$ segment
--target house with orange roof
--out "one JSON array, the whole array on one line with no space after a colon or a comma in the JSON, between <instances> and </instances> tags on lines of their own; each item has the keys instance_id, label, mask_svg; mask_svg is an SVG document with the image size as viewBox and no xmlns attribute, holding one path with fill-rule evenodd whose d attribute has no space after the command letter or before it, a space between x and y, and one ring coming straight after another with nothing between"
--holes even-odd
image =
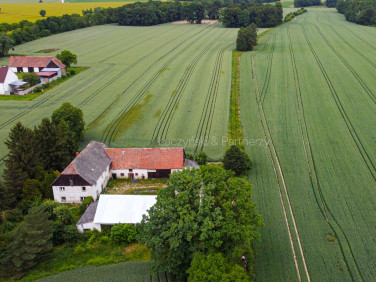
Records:
<instances>
[{"instance_id":1,"label":"house with orange roof","mask_svg":"<svg viewBox=\"0 0 376 282\"><path fill-rule=\"evenodd\" d=\"M48 76L51 76L53 74L59 77L66 74L66 66L59 60L55 57L51 56L42 57L22 56L11 56L8 66L13 72L22 73L26 73L35 72L40 76L45 75L46 77L48 71Z\"/></svg>"},{"instance_id":2,"label":"house with orange roof","mask_svg":"<svg viewBox=\"0 0 376 282\"><path fill-rule=\"evenodd\" d=\"M91 141L64 170L58 178L53 182L52 187L55 200L61 203L81 203L86 197L91 196L95 200L106 186L109 179L125 178L134 179L168 178L171 173L187 168L198 168L199 166L193 161L186 159L184 148L107 148L105 144L95 141Z\"/></svg>"}]
</instances>

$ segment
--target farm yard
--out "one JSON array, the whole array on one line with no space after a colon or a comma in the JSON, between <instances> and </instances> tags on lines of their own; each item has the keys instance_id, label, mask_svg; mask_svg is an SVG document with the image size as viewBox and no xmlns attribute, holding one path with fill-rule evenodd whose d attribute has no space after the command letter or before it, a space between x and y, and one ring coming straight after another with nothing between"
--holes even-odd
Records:
<instances>
[{"instance_id":1,"label":"farm yard","mask_svg":"<svg viewBox=\"0 0 376 282\"><path fill-rule=\"evenodd\" d=\"M114 2L110 1L78 3L66 3L62 4L61 1L44 1L44 3L39 3L36 1L26 1L22 4L13 2L12 4L6 3L3 4L1 0L0 1L1 7L0 18L0 23L17 23L23 20L27 20L31 22L34 22L43 18L39 13L42 9L46 11L46 17L57 16L61 16L65 14L82 14L82 10L93 9L97 7L106 8L111 7L113 8L122 6L128 3L123 2Z\"/></svg>"},{"instance_id":2,"label":"farm yard","mask_svg":"<svg viewBox=\"0 0 376 282\"><path fill-rule=\"evenodd\" d=\"M265 138L269 141L268 146L246 146L246 150L252 157L254 164L249 177L254 189L253 193L258 213L262 214L265 224L261 230L261 242L255 243L256 281L372 281L376 275L375 213L376 187L376 115L376 81L375 77L376 59L376 29L348 23L334 9L311 9L306 13L266 34L260 41L255 51L244 54L241 58L240 82L241 116L245 140Z\"/></svg>"},{"instance_id":3,"label":"farm yard","mask_svg":"<svg viewBox=\"0 0 376 282\"><path fill-rule=\"evenodd\" d=\"M44 117L48 116L64 102L68 101L83 110L87 128L84 145L91 140L101 141L112 147L141 146L183 146L180 142L186 139L187 151L191 151L204 149L212 158L219 158L223 155L225 148L219 139L227 135L228 115L231 80L231 54L235 44L237 29L226 29L217 24L211 25L179 25L167 24L153 27L124 27L113 25L98 26L52 36L15 47L15 54L33 54L44 49L68 49L78 55L79 65L91 67L69 80L69 84L62 84L29 102L13 101L0 101L0 144L2 161L6 154L4 142L10 129L18 119L27 126L34 126ZM206 144L195 144L192 139L201 140L207 139L213 141ZM8 64L3 57L1 64Z\"/></svg>"}]
</instances>

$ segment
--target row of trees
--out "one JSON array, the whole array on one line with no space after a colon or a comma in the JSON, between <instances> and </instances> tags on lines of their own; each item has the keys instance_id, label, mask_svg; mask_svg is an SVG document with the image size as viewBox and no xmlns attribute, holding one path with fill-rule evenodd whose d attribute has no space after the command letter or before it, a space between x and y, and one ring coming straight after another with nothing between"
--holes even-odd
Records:
<instances>
[{"instance_id":1,"label":"row of trees","mask_svg":"<svg viewBox=\"0 0 376 282\"><path fill-rule=\"evenodd\" d=\"M321 0L294 0L294 7L301 7L316 6L321 5Z\"/></svg>"},{"instance_id":2,"label":"row of trees","mask_svg":"<svg viewBox=\"0 0 376 282\"><path fill-rule=\"evenodd\" d=\"M337 4L337 8L338 12L344 14L346 20L352 22L363 25L376 25L376 1L372 0L338 0Z\"/></svg>"},{"instance_id":3,"label":"row of trees","mask_svg":"<svg viewBox=\"0 0 376 282\"><path fill-rule=\"evenodd\" d=\"M74 156L78 149L79 143L83 138L84 130L84 124L82 111L68 103L64 103L60 108L54 111L51 118L44 118L41 123L32 129L26 127L19 121L11 130L8 138L5 143L10 153L5 160L4 179L4 183L0 185L0 193L3 196L0 203L0 211L5 210L12 209L18 206L24 213L35 202L45 199L52 198L52 194L50 186L58 174L56 171L61 171L67 166Z\"/></svg>"},{"instance_id":4,"label":"row of trees","mask_svg":"<svg viewBox=\"0 0 376 282\"><path fill-rule=\"evenodd\" d=\"M258 27L273 27L278 25L282 23L283 17L283 10L282 6L280 2L276 2L276 5L266 4L236 5L223 9L223 16L222 20L224 25L227 27L246 27L253 23Z\"/></svg>"}]
</instances>

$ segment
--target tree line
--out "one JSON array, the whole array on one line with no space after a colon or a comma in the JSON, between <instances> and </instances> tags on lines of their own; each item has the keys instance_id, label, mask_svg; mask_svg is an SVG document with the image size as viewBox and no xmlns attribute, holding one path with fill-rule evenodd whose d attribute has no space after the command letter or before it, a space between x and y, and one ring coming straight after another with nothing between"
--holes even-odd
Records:
<instances>
[{"instance_id":1,"label":"tree line","mask_svg":"<svg viewBox=\"0 0 376 282\"><path fill-rule=\"evenodd\" d=\"M46 199L53 199L51 184L61 171L70 163L78 149L79 143L83 139L84 125L82 111L68 103L64 103L60 108L54 111L51 118L44 118L39 125L35 126L33 129L25 127L21 122L16 123L11 129L8 138L5 143L9 152L5 160L5 166L3 178L4 180L0 187L1 200L0 205L0 211L8 210L19 208L24 214L36 202Z\"/></svg>"},{"instance_id":2,"label":"tree line","mask_svg":"<svg viewBox=\"0 0 376 282\"><path fill-rule=\"evenodd\" d=\"M337 9L339 13L344 14L346 20L355 23L363 25L376 25L376 1L372 0L338 0L337 5Z\"/></svg>"},{"instance_id":3,"label":"tree line","mask_svg":"<svg viewBox=\"0 0 376 282\"><path fill-rule=\"evenodd\" d=\"M275 5L267 4L234 5L224 9L222 13L223 13L222 20L225 27L246 27L253 23L258 27L273 27L278 25L282 23L283 17L283 10L282 6L280 2L276 2Z\"/></svg>"},{"instance_id":4,"label":"tree line","mask_svg":"<svg viewBox=\"0 0 376 282\"><path fill-rule=\"evenodd\" d=\"M316 6L321 5L321 0L294 0L294 7L301 7Z\"/></svg>"}]
</instances>

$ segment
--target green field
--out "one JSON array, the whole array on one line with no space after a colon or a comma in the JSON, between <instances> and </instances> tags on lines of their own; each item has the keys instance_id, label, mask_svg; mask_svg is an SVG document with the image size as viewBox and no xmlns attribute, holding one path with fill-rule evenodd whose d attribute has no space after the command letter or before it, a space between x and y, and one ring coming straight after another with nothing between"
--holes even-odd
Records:
<instances>
[{"instance_id":1,"label":"green field","mask_svg":"<svg viewBox=\"0 0 376 282\"><path fill-rule=\"evenodd\" d=\"M109 0L111 1L103 0L66 0L63 2L68 3L72 3L91 2L138 2L143 0ZM0 0L0 4L34 4L32 3L42 4L38 2L40 1L38 0ZM43 3L61 3L61 0L43 0Z\"/></svg>"},{"instance_id":2,"label":"green field","mask_svg":"<svg viewBox=\"0 0 376 282\"><path fill-rule=\"evenodd\" d=\"M171 281L168 275L164 273L157 275L153 275L149 274L153 263L146 261L140 261L138 262L128 262L110 265L106 266L92 267L87 267L63 272L57 275L44 278L36 281L46 282L51 281L77 281L79 276L79 281L115 281L134 282L159 281L161 282L166 281Z\"/></svg>"},{"instance_id":3,"label":"green field","mask_svg":"<svg viewBox=\"0 0 376 282\"><path fill-rule=\"evenodd\" d=\"M6 153L4 143L11 127L19 120L27 126L33 126L39 123L42 118L48 116L65 101L82 108L87 128L84 145L93 139L114 147L141 146L183 146L182 140L188 140L187 150L191 151L204 149L212 158L219 158L223 155L225 148L221 143L222 136L226 136L227 132L231 79L231 54L234 47L237 29L224 29L219 25L184 25L167 24L153 27L128 27L113 25L98 26L52 36L15 47L14 53L46 56L51 54L36 54L39 50L54 48L62 50L67 49L78 55L79 65L91 68L31 101L0 101L0 159L5 157ZM195 144L192 140L205 140L211 140L206 144ZM0 63L7 63L4 57Z\"/></svg>"},{"instance_id":4,"label":"green field","mask_svg":"<svg viewBox=\"0 0 376 282\"><path fill-rule=\"evenodd\" d=\"M240 79L241 112L245 141L256 139L267 139L269 146L245 146L254 163L249 179L254 185L254 199L259 213L263 216L265 227L261 229L262 241L255 244L256 280L261 281L374 281L376 274L376 246L375 242L376 210L376 76L376 29L349 23L332 9L313 9L290 22L275 29L263 37L255 51L242 55Z\"/></svg>"}]
</instances>

